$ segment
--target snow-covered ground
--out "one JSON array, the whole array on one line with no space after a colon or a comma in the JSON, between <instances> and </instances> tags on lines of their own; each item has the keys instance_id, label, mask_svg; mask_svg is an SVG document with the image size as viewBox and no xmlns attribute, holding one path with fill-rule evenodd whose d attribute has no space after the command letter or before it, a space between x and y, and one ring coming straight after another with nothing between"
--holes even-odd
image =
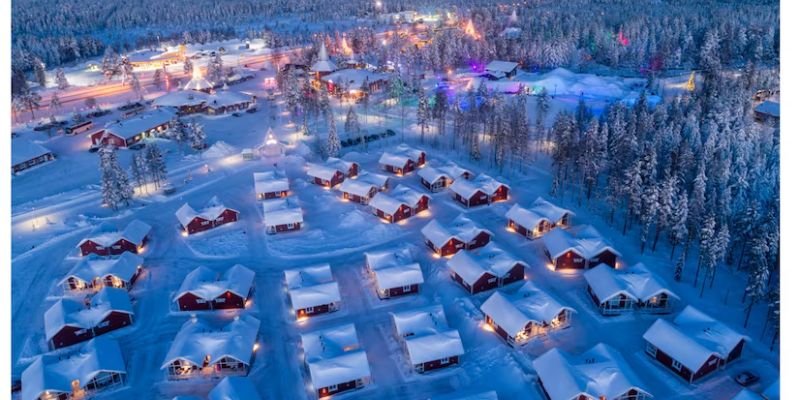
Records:
<instances>
[{"instance_id":1,"label":"snow-covered ground","mask_svg":"<svg viewBox=\"0 0 800 400\"><path fill-rule=\"evenodd\" d=\"M41 142L57 153L57 160L12 178L12 356L16 377L35 356L47 351L43 336L43 313L56 299L55 285L78 260L76 244L102 222L121 227L136 217L154 227L145 252L145 273L131 292L134 302L135 324L107 335L120 340L128 372L126 387L96 397L109 399L168 398L181 394L205 395L217 381L168 382L160 367L177 331L189 317L172 311L171 299L186 274L201 264L219 272L239 263L257 272L254 304L243 311L261 320L258 348L250 375L263 399L313 399L299 335L353 322L371 367L372 381L366 388L340 396L346 399L422 399L454 393L470 394L493 390L502 398L544 398L536 385L531 361L554 346L577 354L602 341L619 349L656 398L732 398L740 389L731 377L744 368L758 370L766 386L778 376L778 357L760 337L764 309L755 310L742 359L695 384L687 384L646 356L641 335L657 317L639 314L604 318L595 311L580 274L557 273L547 268L541 244L506 230L504 214L515 203L527 205L540 196L577 212L574 224L593 224L622 254L623 266L642 261L669 283L684 304L691 304L740 330L744 313L740 300L745 278L720 268L713 290L707 290L703 298L688 282L674 283L667 246L640 255L637 238L623 235L585 205L549 196L550 178L547 159L531 160L525 173L514 172L502 175L512 188L509 201L466 210L452 200L448 191L432 195L430 210L399 224L384 224L364 206L342 200L339 193L310 183L305 174L305 161L320 161L309 149L315 147L311 137L300 137L278 104L264 100L258 78L235 88L259 94L259 112L240 116L196 117L205 128L211 147L202 154L159 138L158 144L165 150L170 181L178 188L174 195L141 194L132 205L117 212L100 207L98 157L88 151L87 135L49 137L24 129L22 134ZM493 242L531 265L525 278L562 299L577 311L571 327L513 350L494 334L482 328L480 306L492 292L470 296L450 278L445 263L425 246L420 229L432 219L448 222L461 213L494 232ZM424 375L414 374L397 339L389 312L411 310L442 304L450 327L459 330L465 350L460 365ZM282 273L285 269L329 262L343 298L340 311L298 322L291 313ZM418 294L393 300L379 300L364 267L364 252L397 248L411 246L426 279ZM267 235L262 225L261 207L253 189L253 172L271 170L274 164L285 170L294 196L304 212L304 227L296 232ZM530 77L531 82L559 85L551 114L576 104L579 93L604 95L600 102L637 95L638 82L557 71ZM187 238L180 235L175 212L183 203L204 204L213 196L240 212L239 222ZM345 149L343 156L360 162L363 171L380 172L378 160L383 149L400 142L403 136L411 146L420 146L414 126L401 127L395 109L384 115L376 105L361 125L373 133L390 126L399 133L393 138L369 144L367 151ZM274 160L244 161L238 152L261 144L269 127L288 145L287 156ZM453 161L475 172L498 176L499 172L468 161L466 156L423 145L433 165ZM390 177L390 188L400 183L425 193L415 173ZM212 313L214 319L229 320L239 311ZM126 168L132 151L121 150L118 157ZM347 106L331 101L337 115L344 116ZM323 131L324 122L311 121L311 131ZM693 273L694 262L690 261L685 276ZM414 120L412 106L406 122ZM98 123L116 118L114 113Z\"/></svg>"}]
</instances>

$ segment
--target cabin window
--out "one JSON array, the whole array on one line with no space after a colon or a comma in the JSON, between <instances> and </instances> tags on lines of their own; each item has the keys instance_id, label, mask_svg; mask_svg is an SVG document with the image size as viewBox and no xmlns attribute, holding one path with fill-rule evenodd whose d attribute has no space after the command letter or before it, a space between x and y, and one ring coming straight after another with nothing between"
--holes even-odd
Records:
<instances>
[{"instance_id":1,"label":"cabin window","mask_svg":"<svg viewBox=\"0 0 800 400\"><path fill-rule=\"evenodd\" d=\"M215 301L217 303L224 303L225 301L225 299L223 298L216 298Z\"/></svg>"},{"instance_id":2,"label":"cabin window","mask_svg":"<svg viewBox=\"0 0 800 400\"><path fill-rule=\"evenodd\" d=\"M305 313L312 313L314 311L314 307L309 307L305 308Z\"/></svg>"},{"instance_id":3,"label":"cabin window","mask_svg":"<svg viewBox=\"0 0 800 400\"><path fill-rule=\"evenodd\" d=\"M682 368L683 367L681 363L676 360L673 359L671 364L672 368L676 369L676 370L680 371Z\"/></svg>"},{"instance_id":4,"label":"cabin window","mask_svg":"<svg viewBox=\"0 0 800 400\"><path fill-rule=\"evenodd\" d=\"M82 329L75 332L76 337L77 336L83 335L87 333L89 331L86 329Z\"/></svg>"},{"instance_id":5,"label":"cabin window","mask_svg":"<svg viewBox=\"0 0 800 400\"><path fill-rule=\"evenodd\" d=\"M104 328L108 326L109 326L110 322L108 321L104 321L97 325L98 328Z\"/></svg>"},{"instance_id":6,"label":"cabin window","mask_svg":"<svg viewBox=\"0 0 800 400\"><path fill-rule=\"evenodd\" d=\"M652 357L656 357L657 351L656 347L652 344L648 342L646 342L646 350L647 354L651 355Z\"/></svg>"},{"instance_id":7,"label":"cabin window","mask_svg":"<svg viewBox=\"0 0 800 400\"><path fill-rule=\"evenodd\" d=\"M493 277L488 279L488 283L495 283L497 281L497 277Z\"/></svg>"},{"instance_id":8,"label":"cabin window","mask_svg":"<svg viewBox=\"0 0 800 400\"><path fill-rule=\"evenodd\" d=\"M403 292L410 292L411 290L411 285L404 285L402 289L403 289Z\"/></svg>"},{"instance_id":9,"label":"cabin window","mask_svg":"<svg viewBox=\"0 0 800 400\"><path fill-rule=\"evenodd\" d=\"M122 247L119 245L116 245L112 246L112 249L118 250Z\"/></svg>"},{"instance_id":10,"label":"cabin window","mask_svg":"<svg viewBox=\"0 0 800 400\"><path fill-rule=\"evenodd\" d=\"M328 392L334 392L338 390L338 384L335 384L327 387Z\"/></svg>"},{"instance_id":11,"label":"cabin window","mask_svg":"<svg viewBox=\"0 0 800 400\"><path fill-rule=\"evenodd\" d=\"M201 220L201 225L208 225L209 223L209 221L204 221L206 220L202 221Z\"/></svg>"},{"instance_id":12,"label":"cabin window","mask_svg":"<svg viewBox=\"0 0 800 400\"><path fill-rule=\"evenodd\" d=\"M440 362L440 364L445 365L450 363L450 359L448 358L443 358L439 360Z\"/></svg>"},{"instance_id":13,"label":"cabin window","mask_svg":"<svg viewBox=\"0 0 800 400\"><path fill-rule=\"evenodd\" d=\"M196 299L196 303L199 304L205 304L206 302L206 300L204 299Z\"/></svg>"}]
</instances>

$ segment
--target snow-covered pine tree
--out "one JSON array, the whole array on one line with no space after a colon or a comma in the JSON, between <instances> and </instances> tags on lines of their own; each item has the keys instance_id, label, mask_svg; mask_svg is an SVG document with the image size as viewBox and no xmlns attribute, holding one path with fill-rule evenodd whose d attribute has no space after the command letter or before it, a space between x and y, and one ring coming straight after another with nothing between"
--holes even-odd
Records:
<instances>
[{"instance_id":1,"label":"snow-covered pine tree","mask_svg":"<svg viewBox=\"0 0 800 400\"><path fill-rule=\"evenodd\" d=\"M158 189L166 180L167 175L166 166L162 154L158 146L154 143L148 143L145 148L145 158L147 166L147 171L149 174L151 180Z\"/></svg>"},{"instance_id":2,"label":"snow-covered pine tree","mask_svg":"<svg viewBox=\"0 0 800 400\"><path fill-rule=\"evenodd\" d=\"M37 83L43 88L45 87L47 82L45 65L40 58L34 57L33 62L32 60L33 65L34 73Z\"/></svg>"},{"instance_id":3,"label":"snow-covered pine tree","mask_svg":"<svg viewBox=\"0 0 800 400\"><path fill-rule=\"evenodd\" d=\"M163 70L159 68L160 69L156 69L153 75L153 83L157 89L161 89L163 86Z\"/></svg>"},{"instance_id":4,"label":"snow-covered pine tree","mask_svg":"<svg viewBox=\"0 0 800 400\"><path fill-rule=\"evenodd\" d=\"M428 128L430 124L431 113L427 97L423 88L420 88L418 94L417 124L420 128L421 135L419 140L424 144L425 135Z\"/></svg>"},{"instance_id":5,"label":"snow-covered pine tree","mask_svg":"<svg viewBox=\"0 0 800 400\"><path fill-rule=\"evenodd\" d=\"M50 103L48 108L50 109L51 113L51 115L53 115L61 109L62 105L60 99L58 95L59 92L54 92L51 97Z\"/></svg>"},{"instance_id":6,"label":"snow-covered pine tree","mask_svg":"<svg viewBox=\"0 0 800 400\"><path fill-rule=\"evenodd\" d=\"M699 233L699 254L693 286L696 287L698 282L701 270L706 275L712 267L710 266L716 263L715 255L717 254L715 246L716 222L715 214L711 213L703 219L702 226Z\"/></svg>"},{"instance_id":7,"label":"snow-covered pine tree","mask_svg":"<svg viewBox=\"0 0 800 400\"><path fill-rule=\"evenodd\" d=\"M764 238L760 237L754 237L748 244L748 264L747 268L749 272L748 283L745 289L745 294L748 301L745 311L744 327L746 328L749 321L752 309L756 304L764 299L768 292L769 275L770 275L767 259L768 246Z\"/></svg>"},{"instance_id":8,"label":"snow-covered pine tree","mask_svg":"<svg viewBox=\"0 0 800 400\"><path fill-rule=\"evenodd\" d=\"M133 189L130 184L127 173L121 167L117 159L116 150L111 147L105 147L100 150L101 189L103 204L117 210L121 203L128 205L133 196Z\"/></svg>"},{"instance_id":9,"label":"snow-covered pine tree","mask_svg":"<svg viewBox=\"0 0 800 400\"><path fill-rule=\"evenodd\" d=\"M193 70L193 63L191 59L192 58L186 57L184 59L183 66L183 70L184 74L188 75L192 74Z\"/></svg>"},{"instance_id":10,"label":"snow-covered pine tree","mask_svg":"<svg viewBox=\"0 0 800 400\"><path fill-rule=\"evenodd\" d=\"M191 145L194 149L201 150L206 148L206 135L203 126L195 120L189 123L189 128Z\"/></svg>"},{"instance_id":11,"label":"snow-covered pine tree","mask_svg":"<svg viewBox=\"0 0 800 400\"><path fill-rule=\"evenodd\" d=\"M143 99L143 93L141 84L137 74L133 73L132 73L128 76L130 76L130 84L132 89L140 99Z\"/></svg>"},{"instance_id":12,"label":"snow-covered pine tree","mask_svg":"<svg viewBox=\"0 0 800 400\"><path fill-rule=\"evenodd\" d=\"M328 135L326 148L326 152L328 157L338 157L341 150L341 142L337 133L335 119L331 110L328 114Z\"/></svg>"},{"instance_id":13,"label":"snow-covered pine tree","mask_svg":"<svg viewBox=\"0 0 800 400\"><path fill-rule=\"evenodd\" d=\"M69 84L66 77L63 69L62 68L58 68L55 72L55 79L59 90L64 90L68 88Z\"/></svg>"},{"instance_id":14,"label":"snow-covered pine tree","mask_svg":"<svg viewBox=\"0 0 800 400\"><path fill-rule=\"evenodd\" d=\"M133 184L137 187L139 187L141 192L147 192L147 178L146 163L143 157L140 152L132 152L131 169L131 173Z\"/></svg>"},{"instance_id":15,"label":"snow-covered pine tree","mask_svg":"<svg viewBox=\"0 0 800 400\"><path fill-rule=\"evenodd\" d=\"M358 137L358 133L360 132L360 126L358 118L354 109L351 105L348 109L344 126L344 131L351 137Z\"/></svg>"}]
</instances>

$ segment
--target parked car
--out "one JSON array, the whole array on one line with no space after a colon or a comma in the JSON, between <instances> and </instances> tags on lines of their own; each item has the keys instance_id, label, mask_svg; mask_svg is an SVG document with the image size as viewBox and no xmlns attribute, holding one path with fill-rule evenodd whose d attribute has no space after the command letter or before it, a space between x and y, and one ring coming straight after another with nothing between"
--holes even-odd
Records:
<instances>
[{"instance_id":1,"label":"parked car","mask_svg":"<svg viewBox=\"0 0 800 400\"><path fill-rule=\"evenodd\" d=\"M754 384L760 380L760 377L749 371L743 371L736 375L735 380L738 383L743 386L750 386Z\"/></svg>"},{"instance_id":2,"label":"parked car","mask_svg":"<svg viewBox=\"0 0 800 400\"><path fill-rule=\"evenodd\" d=\"M176 192L176 188L170 182L166 182L168 183L163 184L161 188L164 195L171 195L175 193Z\"/></svg>"}]
</instances>

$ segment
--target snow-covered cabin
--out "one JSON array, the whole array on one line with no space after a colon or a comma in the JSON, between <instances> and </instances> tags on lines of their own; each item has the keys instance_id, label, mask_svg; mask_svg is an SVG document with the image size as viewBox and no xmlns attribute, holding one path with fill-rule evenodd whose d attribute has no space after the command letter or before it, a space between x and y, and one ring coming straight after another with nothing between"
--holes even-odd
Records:
<instances>
[{"instance_id":1,"label":"snow-covered cabin","mask_svg":"<svg viewBox=\"0 0 800 400\"><path fill-rule=\"evenodd\" d=\"M83 239L77 246L82 256L86 256L92 254L103 256L119 255L126 252L136 253L137 254L142 252L148 240L148 237L151 230L151 226L139 220L132 220L121 232L113 230L99 232L95 235L91 237Z\"/></svg>"},{"instance_id":2,"label":"snow-covered cabin","mask_svg":"<svg viewBox=\"0 0 800 400\"><path fill-rule=\"evenodd\" d=\"M560 229L552 230L543 236L542 240L546 257L550 260L551 268L555 270L566 269L588 269L603 263L616 267L618 258L620 254L594 227L587 225L581 225L568 230Z\"/></svg>"},{"instance_id":3,"label":"snow-covered cabin","mask_svg":"<svg viewBox=\"0 0 800 400\"><path fill-rule=\"evenodd\" d=\"M369 173L363 173L355 179L347 179L340 185L339 189L344 199L363 204L367 204L379 192L388 189L388 177L379 174Z\"/></svg>"},{"instance_id":4,"label":"snow-covered cabin","mask_svg":"<svg viewBox=\"0 0 800 400\"><path fill-rule=\"evenodd\" d=\"M474 251L461 251L457 253L446 263L450 271L451 278L465 288L469 293L474 294L504 286L525 279L525 268L529 266L522 260L514 256L490 242L485 246Z\"/></svg>"},{"instance_id":5,"label":"snow-covered cabin","mask_svg":"<svg viewBox=\"0 0 800 400\"><path fill-rule=\"evenodd\" d=\"M327 165L332 167L343 173L345 177L352 178L358 176L360 169L359 164L353 161L344 160L336 157L330 157L325 161L326 165Z\"/></svg>"},{"instance_id":6,"label":"snow-covered cabin","mask_svg":"<svg viewBox=\"0 0 800 400\"><path fill-rule=\"evenodd\" d=\"M552 348L533 361L533 367L537 375L537 383L547 399L554 400L598 400L603 399L626 400L646 400L654 398L644 387L641 380L619 351L604 343L599 343L582 354L569 354L558 348Z\"/></svg>"},{"instance_id":7,"label":"snow-covered cabin","mask_svg":"<svg viewBox=\"0 0 800 400\"><path fill-rule=\"evenodd\" d=\"M462 213L445 225L435 220L430 221L421 231L428 247L432 249L435 253L441 256L449 256L458 252L463 249L471 250L485 246L490 242L492 236L492 232L480 226Z\"/></svg>"},{"instance_id":8,"label":"snow-covered cabin","mask_svg":"<svg viewBox=\"0 0 800 400\"><path fill-rule=\"evenodd\" d=\"M394 150L382 153L378 163L387 171L399 175L404 175L425 165L426 161L426 154L424 151L412 148L404 144L397 146Z\"/></svg>"},{"instance_id":9,"label":"snow-covered cabin","mask_svg":"<svg viewBox=\"0 0 800 400\"><path fill-rule=\"evenodd\" d=\"M103 129L90 135L91 141L94 146L102 146L106 145L121 148L125 148L132 147L146 138L159 136L162 133L167 130L170 123L174 117L174 113L163 109L157 109L126 120L114 122L109 124Z\"/></svg>"},{"instance_id":10,"label":"snow-covered cabin","mask_svg":"<svg viewBox=\"0 0 800 400\"><path fill-rule=\"evenodd\" d=\"M319 50L316 62L311 66L310 70L314 74L316 79L319 79L324 76L328 75L337 70L336 66L329 58L325 44L323 42Z\"/></svg>"},{"instance_id":11,"label":"snow-covered cabin","mask_svg":"<svg viewBox=\"0 0 800 400\"><path fill-rule=\"evenodd\" d=\"M711 317L691 306L688 306L670 322L664 319L658 319L643 335L646 353L674 373L691 383L726 365L740 357L747 337L735 331L725 324Z\"/></svg>"},{"instance_id":12,"label":"snow-covered cabin","mask_svg":"<svg viewBox=\"0 0 800 400\"><path fill-rule=\"evenodd\" d=\"M519 62L508 61L494 60L487 64L484 69L484 73L491 79L498 80L496 79L510 78L516 75L519 66Z\"/></svg>"},{"instance_id":13,"label":"snow-covered cabin","mask_svg":"<svg viewBox=\"0 0 800 400\"><path fill-rule=\"evenodd\" d=\"M322 398L363 387L371 381L371 373L366 353L362 350L354 324L351 323L301 335L301 339L306 364L310 373L311 383L319 398Z\"/></svg>"},{"instance_id":14,"label":"snow-covered cabin","mask_svg":"<svg viewBox=\"0 0 800 400\"><path fill-rule=\"evenodd\" d=\"M367 270L374 279L377 295L382 299L391 298L409 294L418 293L419 287L424 281L423 275L419 263L415 262L408 247L403 249L398 249L369 252L365 253Z\"/></svg>"},{"instance_id":15,"label":"snow-covered cabin","mask_svg":"<svg viewBox=\"0 0 800 400\"><path fill-rule=\"evenodd\" d=\"M601 264L594 268L584 273L588 292L594 303L602 315L613 315L637 309L649 313L670 313L673 303L680 298L667 288L666 284L657 276L653 274L641 262L631 267L621 270L616 270L605 264Z\"/></svg>"},{"instance_id":16,"label":"snow-covered cabin","mask_svg":"<svg viewBox=\"0 0 800 400\"><path fill-rule=\"evenodd\" d=\"M529 239L533 239L538 238L553 229L557 227L563 228L569 226L571 217L575 215L572 211L556 206L540 197L527 208L520 206L520 204L516 204L504 215L507 219L507 226L513 230Z\"/></svg>"},{"instance_id":17,"label":"snow-covered cabin","mask_svg":"<svg viewBox=\"0 0 800 400\"><path fill-rule=\"evenodd\" d=\"M161 108L173 110L179 115L187 115L206 112L207 107L208 97L207 93L190 90L179 90L164 94L153 100L153 106L157 108Z\"/></svg>"},{"instance_id":18,"label":"snow-covered cabin","mask_svg":"<svg viewBox=\"0 0 800 400\"><path fill-rule=\"evenodd\" d=\"M533 339L570 326L572 315L576 311L548 293L539 288L532 282L528 281L521 287L512 293L495 292L481 305L480 309L485 316L484 321L501 338L511 346L526 344Z\"/></svg>"},{"instance_id":19,"label":"snow-covered cabin","mask_svg":"<svg viewBox=\"0 0 800 400\"><path fill-rule=\"evenodd\" d=\"M330 265L328 263L283 271L286 281L293 312L298 319L310 316L334 312L340 308L341 298L338 284L333 278Z\"/></svg>"},{"instance_id":20,"label":"snow-covered cabin","mask_svg":"<svg viewBox=\"0 0 800 400\"><path fill-rule=\"evenodd\" d=\"M29 140L23 139L13 139L11 147L12 148L11 155L12 173L17 173L22 171L55 159L54 153L45 147Z\"/></svg>"},{"instance_id":21,"label":"snow-covered cabin","mask_svg":"<svg viewBox=\"0 0 800 400\"><path fill-rule=\"evenodd\" d=\"M328 92L335 95L343 95L356 99L383 89L388 85L390 76L389 74L370 71L366 69L356 69L349 68L336 71L324 77Z\"/></svg>"},{"instance_id":22,"label":"snow-covered cabin","mask_svg":"<svg viewBox=\"0 0 800 400\"><path fill-rule=\"evenodd\" d=\"M429 196L403 185L398 185L387 193L379 192L370 200L369 204L374 214L383 220L393 223L409 218L427 209L430 198Z\"/></svg>"},{"instance_id":23,"label":"snow-covered cabin","mask_svg":"<svg viewBox=\"0 0 800 400\"><path fill-rule=\"evenodd\" d=\"M265 226L267 233L272 234L297 230L301 229L303 224L303 214L302 210L297 204L295 200L290 200L287 198L275 199L262 202L263 222Z\"/></svg>"},{"instance_id":24,"label":"snow-covered cabin","mask_svg":"<svg viewBox=\"0 0 800 400\"><path fill-rule=\"evenodd\" d=\"M211 93L208 97L206 105L208 114L217 115L239 111L243 111L256 106L256 97L246 93L236 91L224 90L220 90Z\"/></svg>"},{"instance_id":25,"label":"snow-covered cabin","mask_svg":"<svg viewBox=\"0 0 800 400\"><path fill-rule=\"evenodd\" d=\"M66 297L60 299L47 310L44 315L44 323L46 339L51 349L57 349L92 339L94 337L133 324L133 309L127 291L123 289L104 287L95 295L84 300Z\"/></svg>"},{"instance_id":26,"label":"snow-covered cabin","mask_svg":"<svg viewBox=\"0 0 800 400\"><path fill-rule=\"evenodd\" d=\"M326 188L331 188L341 183L345 180L345 174L340 171L336 168L330 165L313 163L307 163L307 174L311 181L316 184Z\"/></svg>"},{"instance_id":27,"label":"snow-covered cabin","mask_svg":"<svg viewBox=\"0 0 800 400\"><path fill-rule=\"evenodd\" d=\"M160 368L166 371L168 379L186 379L194 377L219 378L227 376L240 376L247 375L253 360L256 349L258 331L260 326L260 320L247 314L235 316L232 321L221 327L215 326L203 319L193 318L184 323L174 339Z\"/></svg>"},{"instance_id":28,"label":"snow-covered cabin","mask_svg":"<svg viewBox=\"0 0 800 400\"><path fill-rule=\"evenodd\" d=\"M255 386L250 379L246 377L236 376L227 376L220 381L208 394L208 400L261 400L261 397L258 393Z\"/></svg>"},{"instance_id":29,"label":"snow-covered cabin","mask_svg":"<svg viewBox=\"0 0 800 400\"><path fill-rule=\"evenodd\" d=\"M204 231L237 221L239 217L239 211L226 207L215 195L209 201L204 208L198 211L193 208L187 203L178 209L176 216L180 223L185 234L192 234Z\"/></svg>"},{"instance_id":30,"label":"snow-covered cabin","mask_svg":"<svg viewBox=\"0 0 800 400\"><path fill-rule=\"evenodd\" d=\"M259 200L279 198L288 196L289 192L289 180L282 171L276 171L261 172L256 172L253 174L254 180L254 186L256 195Z\"/></svg>"},{"instance_id":31,"label":"snow-covered cabin","mask_svg":"<svg viewBox=\"0 0 800 400\"><path fill-rule=\"evenodd\" d=\"M458 331L449 327L441 304L417 310L395 313L391 313L397 337L403 343L406 356L416 372L422 373L458 364L464 351L460 336Z\"/></svg>"},{"instance_id":32,"label":"snow-covered cabin","mask_svg":"<svg viewBox=\"0 0 800 400\"><path fill-rule=\"evenodd\" d=\"M106 287L122 288L129 291L140 275L144 262L143 258L132 253L126 252L116 259L105 259L94 256L85 258L78 262L58 284L64 288L65 292L82 291L89 289L96 290Z\"/></svg>"},{"instance_id":33,"label":"snow-covered cabin","mask_svg":"<svg viewBox=\"0 0 800 400\"><path fill-rule=\"evenodd\" d=\"M254 291L255 272L237 263L225 271L221 276L216 272L204 266L199 267L188 273L173 299L180 311L235 309L243 309Z\"/></svg>"},{"instance_id":34,"label":"snow-covered cabin","mask_svg":"<svg viewBox=\"0 0 800 400\"><path fill-rule=\"evenodd\" d=\"M485 174L481 174L471 180L462 178L456 179L450 187L454 199L467 208L480 205L487 205L496 202L508 199L510 189L508 185L500 182L493 178Z\"/></svg>"},{"instance_id":35,"label":"snow-covered cabin","mask_svg":"<svg viewBox=\"0 0 800 400\"><path fill-rule=\"evenodd\" d=\"M473 173L449 161L446 165L434 167L433 166L418 170L417 174L420 178L422 185L432 192L439 192L447 188L453 183L455 179L470 179Z\"/></svg>"},{"instance_id":36,"label":"snow-covered cabin","mask_svg":"<svg viewBox=\"0 0 800 400\"><path fill-rule=\"evenodd\" d=\"M97 338L88 342L75 352L68 354L47 354L36 356L34 360L23 372L21 378L21 400L55 400L82 399L102 391L121 386L125 384L127 377L126 366L119 346L116 341L106 338Z\"/></svg>"}]
</instances>

